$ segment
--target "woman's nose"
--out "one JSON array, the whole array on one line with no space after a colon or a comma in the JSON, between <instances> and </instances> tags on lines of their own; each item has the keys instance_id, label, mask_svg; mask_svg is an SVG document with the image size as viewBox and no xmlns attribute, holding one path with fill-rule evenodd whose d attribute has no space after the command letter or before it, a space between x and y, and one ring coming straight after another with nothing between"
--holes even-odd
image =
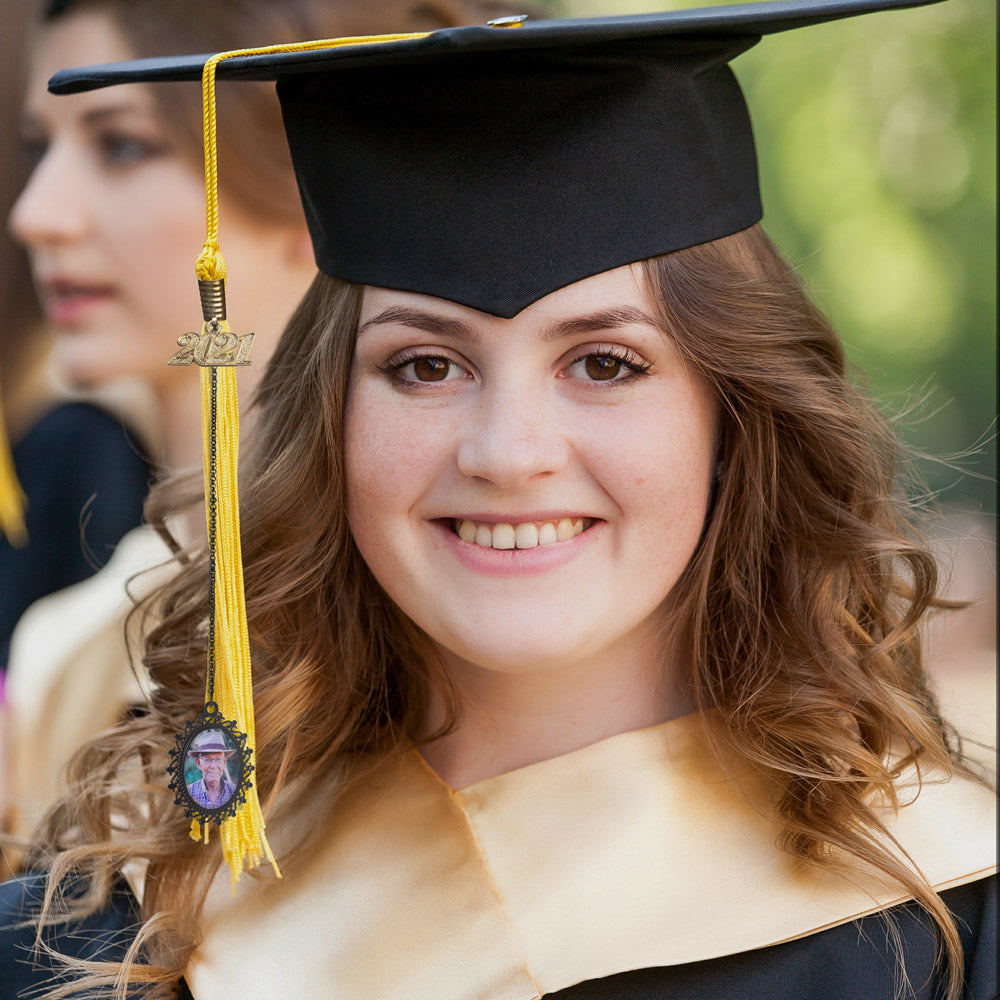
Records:
<instances>
[{"instance_id":1,"label":"woman's nose","mask_svg":"<svg viewBox=\"0 0 1000 1000\"><path fill-rule=\"evenodd\" d=\"M40 159L13 207L8 220L9 230L14 238L29 248L70 243L86 235L88 214L85 197L85 180L81 163L67 146L52 145Z\"/></svg>"},{"instance_id":2,"label":"woman's nose","mask_svg":"<svg viewBox=\"0 0 1000 1000\"><path fill-rule=\"evenodd\" d=\"M534 393L528 390L515 391L507 390L484 394L473 419L469 421L458 449L458 466L463 475L487 481L502 489L516 489L536 477L551 474L565 467L569 448L566 436L552 410L552 401L544 399L544 393Z\"/></svg>"}]
</instances>

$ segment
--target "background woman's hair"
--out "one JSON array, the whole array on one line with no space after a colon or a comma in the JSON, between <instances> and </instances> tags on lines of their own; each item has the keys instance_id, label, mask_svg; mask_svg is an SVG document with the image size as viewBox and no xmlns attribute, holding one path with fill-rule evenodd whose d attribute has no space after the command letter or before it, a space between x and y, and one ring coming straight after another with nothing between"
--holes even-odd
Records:
<instances>
[{"instance_id":1,"label":"background woman's hair","mask_svg":"<svg viewBox=\"0 0 1000 1000\"><path fill-rule=\"evenodd\" d=\"M31 163L22 142L9 142L3 154L3 166L0 170L0 317L0 399L7 398L19 381L29 356L43 349L41 329L41 310L33 288L27 252L13 240L7 230L7 218L30 173ZM11 5L3 11L3 29L0 33L0 133L8 137L17 136L22 108L25 68L25 44L35 7L30 1Z\"/></svg>"},{"instance_id":2,"label":"background woman's hair","mask_svg":"<svg viewBox=\"0 0 1000 1000\"><path fill-rule=\"evenodd\" d=\"M932 888L881 843L876 803L895 800L894 780L909 763L940 775L970 772L928 692L917 629L926 613L938 606L935 561L915 538L908 506L895 492L899 447L881 415L846 379L841 344L759 227L648 262L644 268L665 329L721 400L720 477L702 541L666 606L665 627L687 647L693 695L721 724L713 733L773 778L779 789L784 848L799 858L830 865L834 852L874 866L926 906L941 932L950 968L950 999L959 996L963 962L954 922ZM428 686L447 683L422 647L422 637L382 592L354 546L344 510L343 415L360 303L360 288L320 275L295 314L259 388L257 421L243 467L243 536L248 615L254 651L258 783L265 806L334 785L345 759L385 754L423 732ZM72 872L89 874L93 889L72 912L100 905L115 870L128 861L149 861L144 924L136 945L151 962L125 971L137 981L173 982L187 965L202 899L220 859L188 838L188 824L159 780L174 738L203 702L208 567L203 553L158 595L145 663L157 687L146 715L88 744L74 765L75 786L48 817L33 856L36 867L52 865L51 893ZM151 518L174 508L169 482L150 502ZM449 726L460 709L452 693Z\"/></svg>"},{"instance_id":3,"label":"background woman's hair","mask_svg":"<svg viewBox=\"0 0 1000 1000\"><path fill-rule=\"evenodd\" d=\"M507 0L309 0L99 0L50 0L44 16L47 22L83 11L105 11L113 20L137 58L221 51L315 38L373 34L394 31L421 31L487 19L508 8ZM222 201L233 200L244 210L265 223L295 222L301 217L297 189L273 82L220 81L217 88L219 116L218 143L223 176L220 186ZM203 143L200 87L188 83L160 84L150 89L155 102L179 149L202 171Z\"/></svg>"}]
</instances>

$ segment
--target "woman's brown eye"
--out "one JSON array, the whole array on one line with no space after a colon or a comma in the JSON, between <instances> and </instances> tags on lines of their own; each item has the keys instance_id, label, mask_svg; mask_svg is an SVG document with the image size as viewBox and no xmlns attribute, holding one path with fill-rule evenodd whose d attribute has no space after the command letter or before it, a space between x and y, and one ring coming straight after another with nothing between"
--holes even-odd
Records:
<instances>
[{"instance_id":1,"label":"woman's brown eye","mask_svg":"<svg viewBox=\"0 0 1000 1000\"><path fill-rule=\"evenodd\" d=\"M427 382L442 381L448 376L451 365L449 361L442 358L420 358L413 362L414 374L418 380Z\"/></svg>"},{"instance_id":2,"label":"woman's brown eye","mask_svg":"<svg viewBox=\"0 0 1000 1000\"><path fill-rule=\"evenodd\" d=\"M594 380L607 380L616 378L621 373L622 363L620 359L607 355L589 355L585 360L585 370L588 377Z\"/></svg>"}]
</instances>

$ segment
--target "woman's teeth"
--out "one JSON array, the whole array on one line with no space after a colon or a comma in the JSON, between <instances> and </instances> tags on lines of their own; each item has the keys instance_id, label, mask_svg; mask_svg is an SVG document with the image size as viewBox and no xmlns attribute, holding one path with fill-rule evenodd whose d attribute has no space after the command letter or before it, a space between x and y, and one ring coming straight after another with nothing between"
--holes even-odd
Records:
<instances>
[{"instance_id":1,"label":"woman's teeth","mask_svg":"<svg viewBox=\"0 0 1000 1000\"><path fill-rule=\"evenodd\" d=\"M580 518L564 518L554 521L530 522L515 524L505 523L491 524L477 523L470 520L455 521L455 531L462 540L482 547L507 550L532 548L570 540L591 526L592 520Z\"/></svg>"}]
</instances>

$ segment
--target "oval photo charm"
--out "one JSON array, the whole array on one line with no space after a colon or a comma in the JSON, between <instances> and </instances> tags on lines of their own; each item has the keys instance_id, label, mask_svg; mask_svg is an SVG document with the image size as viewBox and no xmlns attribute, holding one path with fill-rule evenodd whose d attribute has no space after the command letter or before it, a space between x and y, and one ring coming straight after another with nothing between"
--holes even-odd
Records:
<instances>
[{"instance_id":1,"label":"oval photo charm","mask_svg":"<svg viewBox=\"0 0 1000 1000\"><path fill-rule=\"evenodd\" d=\"M172 761L167 770L171 776L170 787L175 793L175 802L183 808L186 815L203 823L217 823L234 815L238 806L243 803L251 785L250 776L253 770L245 735L237 728L235 723L222 717L215 702L208 702L201 714L177 736L175 748L171 752Z\"/></svg>"}]
</instances>

